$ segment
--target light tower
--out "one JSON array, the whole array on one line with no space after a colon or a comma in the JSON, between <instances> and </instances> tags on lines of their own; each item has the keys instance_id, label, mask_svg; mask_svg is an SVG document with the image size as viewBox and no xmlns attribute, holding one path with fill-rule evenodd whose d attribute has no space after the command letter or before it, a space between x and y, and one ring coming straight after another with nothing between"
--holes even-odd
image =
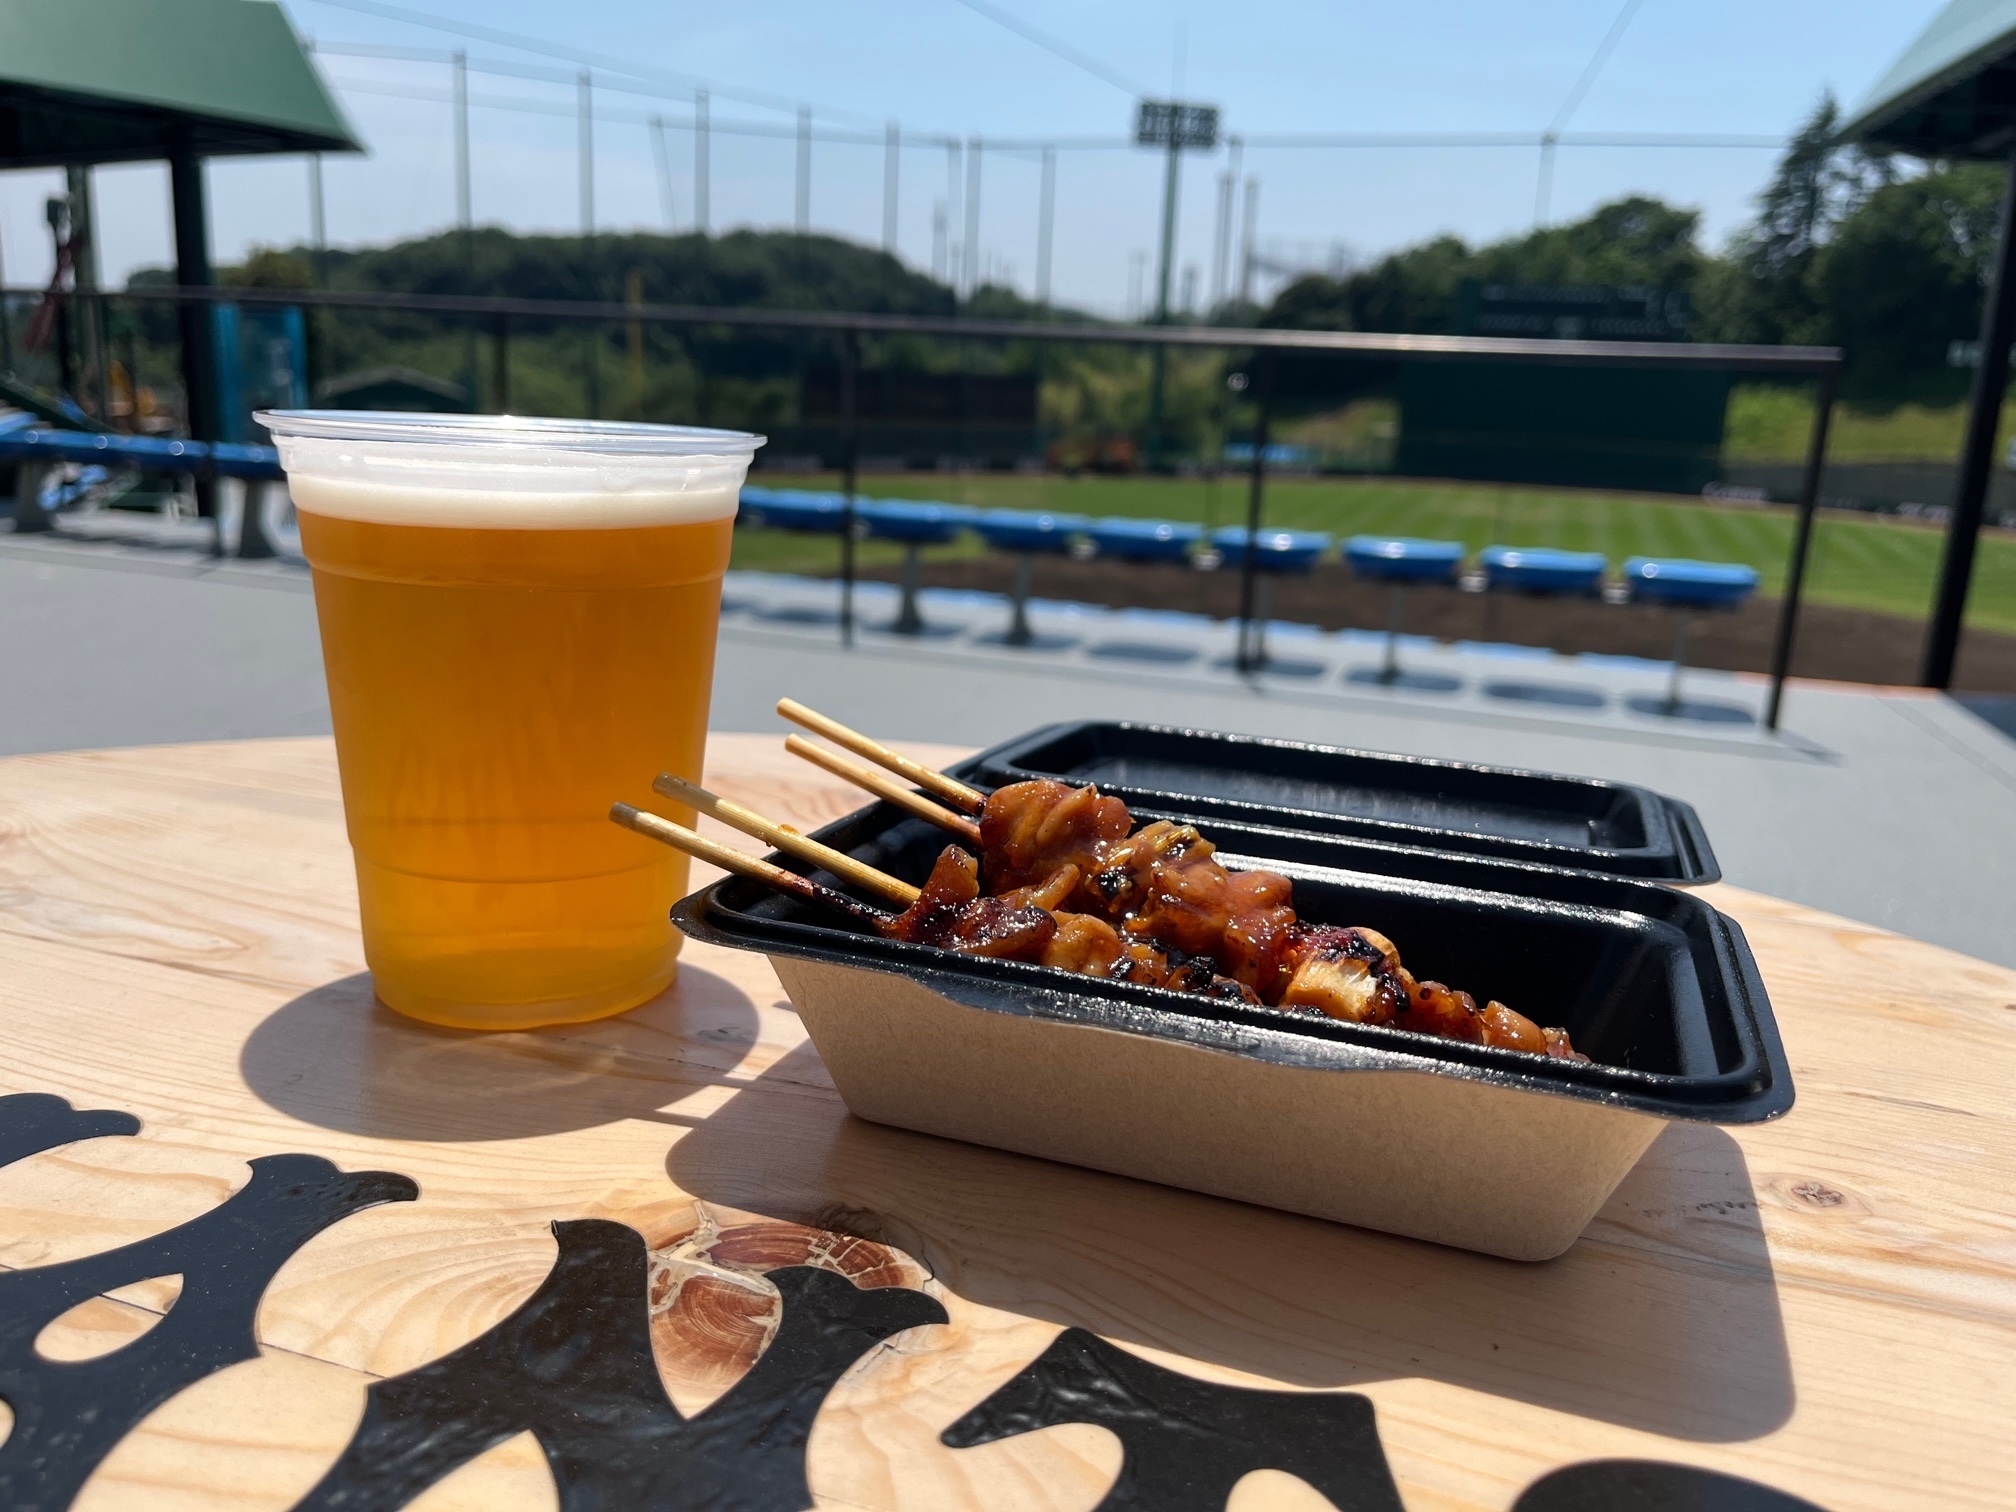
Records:
<instances>
[{"instance_id":1,"label":"light tower","mask_svg":"<svg viewBox=\"0 0 2016 1512\"><path fill-rule=\"evenodd\" d=\"M1138 106L1135 134L1137 145L1164 148L1166 155L1165 179L1157 276L1154 322L1159 325L1168 323L1181 153L1185 150L1212 150L1217 146L1219 110L1213 106L1167 101L1142 100ZM1166 351L1160 347L1154 348L1147 453L1152 466L1161 460L1165 450L1163 431L1166 377Z\"/></svg>"}]
</instances>

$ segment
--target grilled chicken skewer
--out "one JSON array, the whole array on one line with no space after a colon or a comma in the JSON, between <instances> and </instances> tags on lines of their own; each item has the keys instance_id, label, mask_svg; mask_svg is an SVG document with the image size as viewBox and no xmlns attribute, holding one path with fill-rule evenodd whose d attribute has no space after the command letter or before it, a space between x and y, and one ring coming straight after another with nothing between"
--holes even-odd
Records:
<instances>
[{"instance_id":1,"label":"grilled chicken skewer","mask_svg":"<svg viewBox=\"0 0 2016 1512\"><path fill-rule=\"evenodd\" d=\"M854 862L858 870L879 879L873 888L887 896L904 889L914 900L901 914L886 914L802 876L713 841L671 821L618 802L611 810L611 820L668 846L842 916L888 939L933 946L988 958L1027 961L1077 973L1252 1000L1251 994L1197 962L1174 967L1153 947L1124 941L1104 921L1049 910L1026 897L981 895L977 860L954 845L945 848L921 890ZM698 795L738 814L737 827L777 826L695 789Z\"/></svg>"},{"instance_id":2,"label":"grilled chicken skewer","mask_svg":"<svg viewBox=\"0 0 2016 1512\"><path fill-rule=\"evenodd\" d=\"M1266 1004L1568 1059L1584 1059L1561 1029L1545 1029L1496 1000L1485 1004L1436 982L1418 980L1402 966L1393 944L1375 931L1305 923L1296 918L1289 879L1267 871L1230 871L1214 859L1214 847L1191 826L1158 821L1136 830L1126 804L1093 788L1044 779L1015 783L984 795L788 699L778 712L917 782L975 811L987 890L1006 896L1027 896L1117 929L1123 941L1149 943L1169 961L1201 963ZM792 736L787 746L852 781L860 769ZM940 810L920 815L942 824L959 817ZM883 796L886 784L878 777L869 789Z\"/></svg>"}]
</instances>

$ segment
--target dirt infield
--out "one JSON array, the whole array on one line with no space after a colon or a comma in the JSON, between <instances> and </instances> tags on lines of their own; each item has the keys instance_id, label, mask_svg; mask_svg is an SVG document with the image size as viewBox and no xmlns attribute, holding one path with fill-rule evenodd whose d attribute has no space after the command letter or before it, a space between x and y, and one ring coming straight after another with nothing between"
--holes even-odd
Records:
<instances>
[{"instance_id":1,"label":"dirt infield","mask_svg":"<svg viewBox=\"0 0 2016 1512\"><path fill-rule=\"evenodd\" d=\"M1662 608L1429 587L1408 591L1405 631L1446 641L1473 640L1544 646L1565 653L1592 652L1666 659L1672 655L1677 624L1673 612ZM1187 567L1043 558L1034 567L1035 596L1125 607L1176 609L1224 618L1237 615L1240 585L1237 571L1201 572ZM1808 603L1803 609L1792 670L1807 677L1881 684L1914 683L1924 638L1923 623L1896 616ZM1275 582L1271 617L1336 629L1385 629L1390 611L1387 589L1362 581L1339 563ZM1759 599L1737 611L1700 615L1688 651L1689 665L1758 672L1768 671L1779 602ZM1963 643L1956 686L1978 692L2016 692L2016 636L1976 630ZM922 578L927 585L1008 593L1012 587L1014 561L1004 556L926 561ZM894 582L895 567L864 567L861 577Z\"/></svg>"}]
</instances>

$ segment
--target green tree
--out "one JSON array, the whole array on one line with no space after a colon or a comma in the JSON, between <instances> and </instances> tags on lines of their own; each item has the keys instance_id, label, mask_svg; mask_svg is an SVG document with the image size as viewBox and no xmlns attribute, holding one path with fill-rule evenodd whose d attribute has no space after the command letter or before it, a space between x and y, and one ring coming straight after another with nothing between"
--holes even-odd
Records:
<instances>
[{"instance_id":1,"label":"green tree","mask_svg":"<svg viewBox=\"0 0 2016 1512\"><path fill-rule=\"evenodd\" d=\"M1702 333L1706 338L1766 344L1815 344L1830 341L1830 310L1817 272L1825 250L1844 223L1854 217L1878 189L1897 180L1891 161L1837 141L1841 113L1831 93L1826 93L1796 133L1757 202L1758 218L1732 239L1727 258L1709 273L1699 299Z\"/></svg>"},{"instance_id":2,"label":"green tree","mask_svg":"<svg viewBox=\"0 0 2016 1512\"><path fill-rule=\"evenodd\" d=\"M1370 267L1338 279L1310 274L1284 288L1261 318L1261 325L1276 327L1449 334L1455 330L1460 285L1471 278L1499 283L1647 285L1690 291L1712 261L1698 246L1699 213L1644 196L1632 196L1600 206L1579 221L1545 228L1473 249L1458 238L1446 235L1389 255Z\"/></svg>"},{"instance_id":3,"label":"green tree","mask_svg":"<svg viewBox=\"0 0 2016 1512\"><path fill-rule=\"evenodd\" d=\"M2004 169L1990 164L1938 165L1919 175L1879 186L1839 225L1815 262L1809 281L1821 310L1824 337L1845 350L1844 394L1867 403L1952 402L1965 394L1970 375L1946 360L1951 341L1976 337L1995 245Z\"/></svg>"}]
</instances>

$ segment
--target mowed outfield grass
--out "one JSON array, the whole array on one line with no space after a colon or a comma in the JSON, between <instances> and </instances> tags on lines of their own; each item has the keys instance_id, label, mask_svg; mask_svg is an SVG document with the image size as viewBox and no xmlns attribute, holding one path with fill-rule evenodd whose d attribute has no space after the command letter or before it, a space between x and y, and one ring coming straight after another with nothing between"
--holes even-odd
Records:
<instances>
[{"instance_id":1,"label":"mowed outfield grass","mask_svg":"<svg viewBox=\"0 0 2016 1512\"><path fill-rule=\"evenodd\" d=\"M1350 534L1396 534L1460 540L1474 552L1489 544L1540 545L1601 552L1618 566L1632 554L1746 563L1759 570L1766 595L1782 590L1796 513L1788 507L1729 506L1654 495L1374 479L1270 480L1264 517L1268 525ZM1164 518L1220 525L1244 522L1246 480L1228 476L1218 480L991 474L949 475L910 474L864 477L863 496L934 500L990 508L1046 509L1091 515ZM1827 512L1817 523L1806 591L1815 601L1921 619L1930 611L1942 538L1938 527L1905 520ZM1989 530L1982 537L1969 609L1969 624L2016 634L2016 533ZM735 565L772 570L822 570L836 559L835 544L827 539L748 531L739 533ZM765 487L836 488L834 476L761 475ZM897 548L864 542L864 561L895 560ZM969 538L947 554L976 554L985 549Z\"/></svg>"}]
</instances>

